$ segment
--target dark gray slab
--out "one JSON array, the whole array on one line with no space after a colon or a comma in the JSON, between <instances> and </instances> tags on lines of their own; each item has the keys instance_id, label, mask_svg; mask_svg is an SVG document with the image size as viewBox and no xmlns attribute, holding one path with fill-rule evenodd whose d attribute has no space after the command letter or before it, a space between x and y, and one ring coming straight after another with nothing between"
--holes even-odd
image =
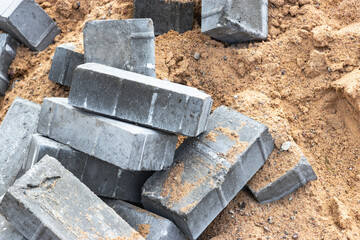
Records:
<instances>
[{"instance_id":1,"label":"dark gray slab","mask_svg":"<svg viewBox=\"0 0 360 240\"><path fill-rule=\"evenodd\" d=\"M117 68L142 74L153 77L155 77L155 40L153 23L151 19L128 19L124 20L98 20L87 22L83 30L84 36L84 49L86 62L92 62L99 63Z\"/></svg>"},{"instance_id":2,"label":"dark gray slab","mask_svg":"<svg viewBox=\"0 0 360 240\"><path fill-rule=\"evenodd\" d=\"M98 113L168 132L189 136L196 136L205 131L212 104L211 96L194 88L122 70L94 63L87 63L78 67L75 72L69 98L69 103L74 106Z\"/></svg>"},{"instance_id":3,"label":"dark gray slab","mask_svg":"<svg viewBox=\"0 0 360 240\"><path fill-rule=\"evenodd\" d=\"M27 240L7 221L0 213L0 239L5 240Z\"/></svg>"},{"instance_id":4,"label":"dark gray slab","mask_svg":"<svg viewBox=\"0 0 360 240\"><path fill-rule=\"evenodd\" d=\"M23 234L28 239L37 239L42 240L49 239L53 240L92 239L119 239L121 238L144 239L109 207L83 184L72 174L68 171L55 159L48 156L46 156L24 175L16 181L12 187L6 193L0 205L0 209L17 230Z\"/></svg>"},{"instance_id":5,"label":"dark gray slab","mask_svg":"<svg viewBox=\"0 0 360 240\"><path fill-rule=\"evenodd\" d=\"M6 91L7 91L9 84L8 70L14 59L16 55L16 50L18 46L19 45L17 41L13 39L10 35L6 34L0 34L0 96L4 96Z\"/></svg>"},{"instance_id":6,"label":"dark gray slab","mask_svg":"<svg viewBox=\"0 0 360 240\"><path fill-rule=\"evenodd\" d=\"M266 203L278 200L292 193L302 186L304 186L307 182L318 179L316 175L307 159L300 149L299 150L301 153L300 158L298 162L294 167L278 178L274 181L259 189L256 189L251 183L251 181L246 184L255 197L259 203ZM299 146L292 146L295 147Z\"/></svg>"},{"instance_id":7,"label":"dark gray slab","mask_svg":"<svg viewBox=\"0 0 360 240\"><path fill-rule=\"evenodd\" d=\"M172 164L177 141L177 136L119 121L82 111L71 106L66 98L47 98L43 100L38 128L38 132L61 143L66 144L75 149L105 161L125 170L138 171L156 171L168 168Z\"/></svg>"},{"instance_id":8,"label":"dark gray slab","mask_svg":"<svg viewBox=\"0 0 360 240\"><path fill-rule=\"evenodd\" d=\"M194 1L184 1L170 0L172 1L164 0L134 0L134 18L151 18L154 23L155 35L160 35L166 33L170 30L174 30L180 33L183 33L189 30L192 30L193 25L194 11Z\"/></svg>"},{"instance_id":9,"label":"dark gray slab","mask_svg":"<svg viewBox=\"0 0 360 240\"><path fill-rule=\"evenodd\" d=\"M73 149L68 146L42 136L38 134L34 134L32 137L32 141L28 157L25 162L24 167L25 172L46 155L56 158L67 169L71 172L92 191L99 196L124 200L132 202L141 202L141 189L146 180L153 174L153 172L143 171L128 171L91 156Z\"/></svg>"},{"instance_id":10,"label":"dark gray slab","mask_svg":"<svg viewBox=\"0 0 360 240\"><path fill-rule=\"evenodd\" d=\"M33 50L41 51L43 50L53 43L55 36L59 34L60 30L56 24L38 4L33 0L0 0L0 29L8 33L21 42Z\"/></svg>"},{"instance_id":11,"label":"dark gray slab","mask_svg":"<svg viewBox=\"0 0 360 240\"><path fill-rule=\"evenodd\" d=\"M0 127L0 196L4 194L9 187L13 184L21 170L24 159L28 154L28 150L31 140L31 135L36 132L36 129L38 122L40 110L40 106L34 103L20 98L16 98L7 113Z\"/></svg>"},{"instance_id":12,"label":"dark gray slab","mask_svg":"<svg viewBox=\"0 0 360 240\"><path fill-rule=\"evenodd\" d=\"M72 81L74 72L77 66L82 64L85 62L84 58L84 54L79 53L75 51L76 46L72 44L62 44L57 47L55 53L52 64L49 74L49 80L67 86L71 86Z\"/></svg>"},{"instance_id":13,"label":"dark gray slab","mask_svg":"<svg viewBox=\"0 0 360 240\"><path fill-rule=\"evenodd\" d=\"M232 43L237 43L255 40L266 40L268 33L268 0L254 0L250 1L246 0L202 0L202 17L201 32L221 41Z\"/></svg>"},{"instance_id":14,"label":"dark gray slab","mask_svg":"<svg viewBox=\"0 0 360 240\"><path fill-rule=\"evenodd\" d=\"M148 231L146 238L148 240L184 240L186 239L179 229L169 220L147 211L141 208L137 207L133 205L120 200L103 199L110 207L114 209L116 213L120 215L127 223L137 231L141 232L141 228Z\"/></svg>"},{"instance_id":15,"label":"dark gray slab","mask_svg":"<svg viewBox=\"0 0 360 240\"><path fill-rule=\"evenodd\" d=\"M237 194L266 161L274 147L273 140L266 126L235 111L223 106L216 109L210 116L208 131L196 138L187 139L176 151L174 163L170 169L162 172L155 173L143 186L142 201L145 209L172 220L189 239L196 239Z\"/></svg>"}]
</instances>

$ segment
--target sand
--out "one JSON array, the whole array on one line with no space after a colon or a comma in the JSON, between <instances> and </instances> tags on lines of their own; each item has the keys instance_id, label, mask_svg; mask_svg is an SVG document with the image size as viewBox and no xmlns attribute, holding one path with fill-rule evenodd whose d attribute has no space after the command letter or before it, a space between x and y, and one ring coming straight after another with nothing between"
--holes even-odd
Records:
<instances>
[{"instance_id":1,"label":"sand","mask_svg":"<svg viewBox=\"0 0 360 240\"><path fill-rule=\"evenodd\" d=\"M345 75L360 68L360 0L269 0L269 37L268 41L230 45L222 43L201 34L198 21L200 14L200 1L196 1L194 29L183 34L179 34L172 31L156 38L156 74L160 78L199 88L212 95L214 102L214 108L221 105L232 107L245 114L267 124L274 122L271 129L278 144L288 138L294 140L308 158L318 176L318 180L310 183L284 199L265 205L259 205L247 190L241 191L229 205L216 219L203 234L202 239L360 239L360 166L359 162L360 132L359 111L344 93L334 83ZM119 1L111 0L86 1L64 0L37 0L41 5L60 26L62 34L56 38L56 43L41 53L35 53L24 47L18 49L16 58L9 71L13 86L0 101L0 121L4 118L5 114L15 97L19 96L40 103L44 97L59 96L67 97L69 89L55 84L48 80L51 58L58 44L72 42L82 51L82 29L86 21L96 19L117 19L132 18L132 0ZM259 111L264 104L267 100L267 110L277 112L272 115ZM199 59L194 58L195 53L201 54Z\"/></svg>"}]
</instances>

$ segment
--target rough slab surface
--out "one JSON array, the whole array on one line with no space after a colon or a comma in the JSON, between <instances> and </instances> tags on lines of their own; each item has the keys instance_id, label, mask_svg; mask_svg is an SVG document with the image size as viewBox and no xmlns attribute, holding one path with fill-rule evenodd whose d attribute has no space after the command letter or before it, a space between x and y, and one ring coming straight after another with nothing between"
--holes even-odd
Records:
<instances>
[{"instance_id":1,"label":"rough slab surface","mask_svg":"<svg viewBox=\"0 0 360 240\"><path fill-rule=\"evenodd\" d=\"M156 173L143 186L142 203L147 210L156 213L173 221L185 234L187 238L196 239L225 207L260 168L264 164L274 147L273 140L266 126L235 111L223 106L215 110L210 117L208 130L197 138L187 139L176 152L173 166L168 170Z\"/></svg>"},{"instance_id":2,"label":"rough slab surface","mask_svg":"<svg viewBox=\"0 0 360 240\"><path fill-rule=\"evenodd\" d=\"M75 72L69 98L69 103L74 106L98 113L168 132L189 136L196 136L205 131L212 104L211 96L201 91L194 88L161 80L95 63L87 63L78 67Z\"/></svg>"},{"instance_id":3,"label":"rough slab surface","mask_svg":"<svg viewBox=\"0 0 360 240\"><path fill-rule=\"evenodd\" d=\"M8 222L0 213L0 239L5 240L27 240Z\"/></svg>"},{"instance_id":4,"label":"rough slab surface","mask_svg":"<svg viewBox=\"0 0 360 240\"><path fill-rule=\"evenodd\" d=\"M178 1L174 0L170 1L166 0L134 0L134 18L151 18L154 23L155 35L160 35L166 33L170 30L174 30L180 33L183 33L189 30L192 30L193 25L194 9L194 1L184 1L182 0Z\"/></svg>"},{"instance_id":5,"label":"rough slab surface","mask_svg":"<svg viewBox=\"0 0 360 240\"><path fill-rule=\"evenodd\" d=\"M7 113L0 127L0 180L0 196L4 194L11 185L13 184L21 170L24 158L26 158L28 154L28 150L31 140L31 135L36 132L36 129L38 122L40 110L40 106L34 103L20 98L16 98Z\"/></svg>"},{"instance_id":6,"label":"rough slab surface","mask_svg":"<svg viewBox=\"0 0 360 240\"><path fill-rule=\"evenodd\" d=\"M41 159L46 155L56 158L63 166L71 172L92 191L99 196L123 200L133 202L141 202L141 189L145 182L154 172L140 171L127 171L106 162L73 149L68 146L42 136L38 134L33 135L28 157L24 164L24 173L28 170Z\"/></svg>"},{"instance_id":7,"label":"rough slab surface","mask_svg":"<svg viewBox=\"0 0 360 240\"><path fill-rule=\"evenodd\" d=\"M202 17L201 32L221 41L232 43L236 43L255 40L266 40L268 33L268 0L254 0L250 1L246 0L202 0Z\"/></svg>"},{"instance_id":8,"label":"rough slab surface","mask_svg":"<svg viewBox=\"0 0 360 240\"><path fill-rule=\"evenodd\" d=\"M278 200L292 193L302 186L304 186L307 182L318 179L316 175L307 159L298 146L293 142L289 150L288 158L297 158L297 164L290 169L289 169L281 176L271 182L267 181L267 178L263 175L271 175L271 169L277 167L276 165L263 167L247 184L248 187L256 198L258 202L262 203L266 203ZM275 157L270 161L274 162L279 162L289 160L280 156L283 154L281 153L274 155L274 152L269 158Z\"/></svg>"},{"instance_id":9,"label":"rough slab surface","mask_svg":"<svg viewBox=\"0 0 360 240\"><path fill-rule=\"evenodd\" d=\"M153 77L155 77L155 40L153 23L151 19L145 19L108 20L99 20L91 21L86 23L83 31L84 37L84 49L86 62L94 62L142 74Z\"/></svg>"},{"instance_id":10,"label":"rough slab surface","mask_svg":"<svg viewBox=\"0 0 360 240\"><path fill-rule=\"evenodd\" d=\"M79 53L75 51L76 46L72 44L62 44L57 47L55 53L49 74L49 80L67 86L71 86L72 81L74 72L77 66L82 64L85 62L84 58L84 54Z\"/></svg>"},{"instance_id":11,"label":"rough slab surface","mask_svg":"<svg viewBox=\"0 0 360 240\"><path fill-rule=\"evenodd\" d=\"M148 240L184 240L186 239L179 229L168 219L164 218L128 203L118 200L103 199L110 207L114 209L116 213L120 215L126 222Z\"/></svg>"},{"instance_id":12,"label":"rough slab surface","mask_svg":"<svg viewBox=\"0 0 360 240\"><path fill-rule=\"evenodd\" d=\"M55 240L59 239L63 240L80 239L119 239L123 238L140 239L144 239L109 207L74 176L61 165L56 159L46 156L23 176L15 182L5 195L0 205L0 209L17 230L23 234L28 239L50 239Z\"/></svg>"},{"instance_id":13,"label":"rough slab surface","mask_svg":"<svg viewBox=\"0 0 360 240\"><path fill-rule=\"evenodd\" d=\"M56 24L38 4L33 0L0 0L0 29L8 33L21 42L33 50L41 51L43 50L53 43L54 39L60 32L60 30Z\"/></svg>"},{"instance_id":14,"label":"rough slab surface","mask_svg":"<svg viewBox=\"0 0 360 240\"><path fill-rule=\"evenodd\" d=\"M174 156L177 140L177 136L115 120L89 113L83 111L75 108L68 104L68 99L64 98L46 98L43 102L41 110L38 128L38 132L43 135L70 146L75 149L95 157L119 167L124 170L139 171L159 171L167 168L172 164Z\"/></svg>"},{"instance_id":15,"label":"rough slab surface","mask_svg":"<svg viewBox=\"0 0 360 240\"><path fill-rule=\"evenodd\" d=\"M10 35L6 34L0 34L0 96L4 96L7 89L8 89L9 83L8 70L10 66L16 55L16 50L18 46L19 45L17 41L13 39Z\"/></svg>"}]
</instances>

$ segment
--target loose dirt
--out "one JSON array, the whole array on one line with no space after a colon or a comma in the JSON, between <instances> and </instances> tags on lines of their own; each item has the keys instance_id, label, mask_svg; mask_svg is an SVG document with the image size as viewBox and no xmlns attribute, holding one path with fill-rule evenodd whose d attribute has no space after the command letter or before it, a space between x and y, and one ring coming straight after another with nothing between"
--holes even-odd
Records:
<instances>
[{"instance_id":1,"label":"loose dirt","mask_svg":"<svg viewBox=\"0 0 360 240\"><path fill-rule=\"evenodd\" d=\"M346 97L342 91L348 87L337 88L333 83L345 75L360 69L360 0L269 0L269 37L267 41L230 45L216 41L202 34L198 22L200 14L200 1L196 1L194 29L183 34L179 34L172 31L156 38L156 71L159 78L199 88L212 95L215 107L226 105L267 124L266 112L259 116L259 110L264 105L263 101L267 101L270 111L280 112L277 124L272 124L271 129L278 144L286 139L294 140L308 158L318 176L318 180L310 183L284 199L269 204L259 205L247 190L241 191L229 205L216 219L202 235L203 239L360 239L360 166L359 161L360 133L359 111L354 106L354 101ZM18 96L40 103L44 97L59 96L67 97L70 89L54 84L48 80L51 59L57 45L71 41L82 51L82 29L86 21L96 19L117 19L132 18L132 0L115 1L105 0L92 1L88 0L39 0L37 1L58 24L62 31L52 46L40 53L35 53L24 47L18 49L16 58L9 71L11 78L11 88L0 102L0 122L4 117L6 112L14 99ZM252 103L243 106L244 92Z\"/></svg>"}]
</instances>

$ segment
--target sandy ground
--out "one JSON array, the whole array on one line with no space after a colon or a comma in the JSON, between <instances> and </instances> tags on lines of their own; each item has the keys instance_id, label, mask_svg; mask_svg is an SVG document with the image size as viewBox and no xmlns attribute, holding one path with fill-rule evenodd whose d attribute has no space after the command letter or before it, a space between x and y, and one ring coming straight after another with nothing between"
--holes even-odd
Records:
<instances>
[{"instance_id":1,"label":"sandy ground","mask_svg":"<svg viewBox=\"0 0 360 240\"><path fill-rule=\"evenodd\" d=\"M269 0L269 39L264 42L248 43L230 46L214 40L202 34L198 23L200 1L196 1L197 9L194 30L181 34L170 32L156 38L156 71L159 78L199 88L212 95L214 102L214 108L221 105L226 105L269 125L276 141L292 139L297 143L308 158L318 176L318 180L308 184L286 198L276 202L262 205L258 204L247 190L242 190L229 205L204 232L202 239L360 239L360 164L359 156L360 138L359 105L355 98L360 94L360 84L353 81L360 64L360 0ZM4 98L0 99L0 122L4 118L5 114L15 97L19 96L40 103L44 97L59 96L67 96L70 89L54 84L48 80L51 59L57 45L73 41L82 52L82 29L86 21L97 19L117 19L132 18L132 0L100 0L96 1L84 0L38 0L38 2L59 25L62 31L52 46L40 53L35 53L24 47L18 49L16 58L9 71L11 78L11 88ZM200 53L200 60L194 58L194 53Z\"/></svg>"}]
</instances>

